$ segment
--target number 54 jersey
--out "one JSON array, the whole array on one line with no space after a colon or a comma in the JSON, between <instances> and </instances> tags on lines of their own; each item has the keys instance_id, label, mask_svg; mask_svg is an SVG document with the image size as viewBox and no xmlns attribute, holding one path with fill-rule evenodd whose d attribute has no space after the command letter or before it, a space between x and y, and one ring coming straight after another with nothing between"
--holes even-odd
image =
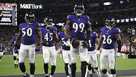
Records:
<instances>
[{"instance_id":1,"label":"number 54 jersey","mask_svg":"<svg viewBox=\"0 0 136 77\"><path fill-rule=\"evenodd\" d=\"M105 26L103 27L102 27L100 31L101 31L101 35L103 40L102 45L103 43L102 47L103 46L102 48L107 49L114 49L116 44L116 41L118 37L117 35L121 32L119 28L115 27L114 27L110 29L106 26Z\"/></svg>"},{"instance_id":2,"label":"number 54 jersey","mask_svg":"<svg viewBox=\"0 0 136 77\"><path fill-rule=\"evenodd\" d=\"M33 22L33 23L30 24L26 23L21 23L19 26L19 27L21 31L22 36L21 41L22 44L26 45L30 45L35 44L36 40L35 37L36 39L36 32L35 32L37 24Z\"/></svg>"},{"instance_id":3,"label":"number 54 jersey","mask_svg":"<svg viewBox=\"0 0 136 77\"><path fill-rule=\"evenodd\" d=\"M71 36L72 39L85 40L86 38L86 34L87 36L86 32L89 27L89 22L88 24L89 20L89 17L85 15L83 15L79 17L78 17L75 15L69 15L67 16L67 20L71 21L70 22L69 24L70 28L70 32Z\"/></svg>"}]
</instances>

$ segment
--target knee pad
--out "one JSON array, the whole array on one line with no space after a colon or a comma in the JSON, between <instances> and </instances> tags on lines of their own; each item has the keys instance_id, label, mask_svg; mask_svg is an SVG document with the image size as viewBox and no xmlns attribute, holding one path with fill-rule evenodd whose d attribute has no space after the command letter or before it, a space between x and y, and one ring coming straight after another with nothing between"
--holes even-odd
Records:
<instances>
[{"instance_id":1,"label":"knee pad","mask_svg":"<svg viewBox=\"0 0 136 77\"><path fill-rule=\"evenodd\" d=\"M116 70L115 69L111 69L110 72L112 74L116 74Z\"/></svg>"},{"instance_id":2,"label":"knee pad","mask_svg":"<svg viewBox=\"0 0 136 77\"><path fill-rule=\"evenodd\" d=\"M106 69L103 69L102 68L101 73L106 74L107 72L107 70Z\"/></svg>"}]
</instances>

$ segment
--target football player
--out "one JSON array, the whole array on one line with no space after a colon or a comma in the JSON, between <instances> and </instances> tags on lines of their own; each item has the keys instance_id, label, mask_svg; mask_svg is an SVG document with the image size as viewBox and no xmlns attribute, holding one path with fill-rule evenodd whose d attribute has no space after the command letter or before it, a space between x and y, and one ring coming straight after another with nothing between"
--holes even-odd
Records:
<instances>
[{"instance_id":1,"label":"football player","mask_svg":"<svg viewBox=\"0 0 136 77\"><path fill-rule=\"evenodd\" d=\"M88 39L88 62L87 60L88 64L88 69L90 77L93 77L93 73L99 74L98 73L98 64L96 50L96 45L98 42L98 34L95 32L90 32L90 35Z\"/></svg>"},{"instance_id":2,"label":"football player","mask_svg":"<svg viewBox=\"0 0 136 77\"><path fill-rule=\"evenodd\" d=\"M18 67L18 53L19 47L17 47L15 46L16 40L17 35L18 36L16 32L12 37L11 41L11 45L13 53L13 57L15 69L16 68Z\"/></svg>"},{"instance_id":3,"label":"football player","mask_svg":"<svg viewBox=\"0 0 136 77\"><path fill-rule=\"evenodd\" d=\"M71 65L71 69L72 77L75 77L76 71L76 55L75 57L76 53L80 52L79 53L79 54L81 62L81 77L85 77L87 61L86 58L87 60L87 37L91 29L91 25L89 21L90 20L88 16L83 14L85 13L85 10L84 5L75 5L74 10L74 15L68 15L67 18L66 26L65 31L68 38L69 36L72 45L71 48L72 57L71 62L72 60Z\"/></svg>"},{"instance_id":4,"label":"football player","mask_svg":"<svg viewBox=\"0 0 136 77\"><path fill-rule=\"evenodd\" d=\"M66 37L66 35L64 31L64 26L62 26L59 33L58 33L60 40L61 44L61 48L63 59L65 64L64 68L65 68L66 77L70 77L69 64L70 66L71 60L71 55L70 48L71 44L70 43L70 39Z\"/></svg>"},{"instance_id":5,"label":"football player","mask_svg":"<svg viewBox=\"0 0 136 77\"><path fill-rule=\"evenodd\" d=\"M49 77L48 72L48 65L50 62L51 66L51 70L50 77L54 77L54 75L56 68L56 61L57 53L55 48L55 44L56 44L58 38L57 33L57 29L58 28L54 27L53 19L48 17L49 18L46 18L44 19L45 27L44 26L41 30L42 34L42 47L43 55L44 63L44 67L45 77Z\"/></svg>"},{"instance_id":6,"label":"football player","mask_svg":"<svg viewBox=\"0 0 136 77\"><path fill-rule=\"evenodd\" d=\"M118 39L118 42L121 38L120 33L121 32L120 29L115 26L116 25L115 23L115 19L111 17L108 17L105 22L105 26L100 29L100 40L98 46L98 51L99 51L101 47L102 49L101 48L100 59L100 63L101 77L103 77L107 76L107 72L109 71L110 75L110 77L116 77L116 72L115 65L116 61L115 63L116 55L116 43Z\"/></svg>"},{"instance_id":7,"label":"football player","mask_svg":"<svg viewBox=\"0 0 136 77\"><path fill-rule=\"evenodd\" d=\"M39 24L35 21L35 17L34 13L30 12L31 13L26 13L25 16L25 20L26 22L20 24L19 27L19 31L20 31L18 36L17 37L16 46L18 47L20 45L19 54L19 65L20 69L23 74L24 77L28 77L29 75L29 74L26 73L26 69L25 67L24 60L27 55L29 56L30 67L30 77L34 77L35 71L35 48L38 47L39 47L40 43L40 39L41 39L40 35L40 31L38 25ZM19 41L21 41L21 46L19 43Z\"/></svg>"}]
</instances>

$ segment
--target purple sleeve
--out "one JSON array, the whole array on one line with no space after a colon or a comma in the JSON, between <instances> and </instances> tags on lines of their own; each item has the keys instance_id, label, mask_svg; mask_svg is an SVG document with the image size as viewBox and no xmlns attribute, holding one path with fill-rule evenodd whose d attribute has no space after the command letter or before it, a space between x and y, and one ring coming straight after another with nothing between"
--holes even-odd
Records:
<instances>
[{"instance_id":1,"label":"purple sleeve","mask_svg":"<svg viewBox=\"0 0 136 77\"><path fill-rule=\"evenodd\" d=\"M68 15L67 18L67 20L71 20L72 16L73 15Z\"/></svg>"},{"instance_id":2,"label":"purple sleeve","mask_svg":"<svg viewBox=\"0 0 136 77\"><path fill-rule=\"evenodd\" d=\"M97 33L96 32L93 32L94 34L95 39L97 37Z\"/></svg>"},{"instance_id":3,"label":"purple sleeve","mask_svg":"<svg viewBox=\"0 0 136 77\"><path fill-rule=\"evenodd\" d=\"M23 26L22 22L20 25L19 23L19 28L20 30Z\"/></svg>"},{"instance_id":4,"label":"purple sleeve","mask_svg":"<svg viewBox=\"0 0 136 77\"><path fill-rule=\"evenodd\" d=\"M103 32L103 26L100 30L100 33Z\"/></svg>"},{"instance_id":5,"label":"purple sleeve","mask_svg":"<svg viewBox=\"0 0 136 77\"><path fill-rule=\"evenodd\" d=\"M117 27L115 33L117 34L121 33L121 30L118 28Z\"/></svg>"},{"instance_id":6,"label":"purple sleeve","mask_svg":"<svg viewBox=\"0 0 136 77\"><path fill-rule=\"evenodd\" d=\"M90 17L88 16L86 16L87 20L90 21Z\"/></svg>"},{"instance_id":7,"label":"purple sleeve","mask_svg":"<svg viewBox=\"0 0 136 77\"><path fill-rule=\"evenodd\" d=\"M56 32L57 32L57 27L54 27L53 31Z\"/></svg>"}]
</instances>

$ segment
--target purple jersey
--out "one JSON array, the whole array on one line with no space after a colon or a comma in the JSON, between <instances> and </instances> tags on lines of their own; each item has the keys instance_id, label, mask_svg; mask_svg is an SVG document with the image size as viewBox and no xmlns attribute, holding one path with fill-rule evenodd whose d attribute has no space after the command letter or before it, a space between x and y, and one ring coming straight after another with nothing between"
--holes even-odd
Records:
<instances>
[{"instance_id":1,"label":"purple jersey","mask_svg":"<svg viewBox=\"0 0 136 77\"><path fill-rule=\"evenodd\" d=\"M105 26L101 28L101 33L103 41L102 44L103 42L103 48L106 49L111 49L115 48L116 41L117 39L116 35L120 33L121 32L119 28L114 27L111 29L110 29Z\"/></svg>"},{"instance_id":2,"label":"purple jersey","mask_svg":"<svg viewBox=\"0 0 136 77\"><path fill-rule=\"evenodd\" d=\"M97 33L95 32L91 32L90 34L90 38L88 40L88 51L94 51L96 49L96 45Z\"/></svg>"},{"instance_id":3,"label":"purple jersey","mask_svg":"<svg viewBox=\"0 0 136 77\"><path fill-rule=\"evenodd\" d=\"M52 27L47 29L48 28L42 27L41 30L43 43L41 43L45 46L54 46L55 45L54 42L54 33L57 33L57 31L56 27Z\"/></svg>"},{"instance_id":4,"label":"purple jersey","mask_svg":"<svg viewBox=\"0 0 136 77\"><path fill-rule=\"evenodd\" d=\"M82 16L78 17L75 15L68 15L67 18L70 22L70 29L71 33L70 31L71 34L71 38L81 40L85 40L86 38L86 34L87 36L86 31L89 27L88 23L89 21L89 17L84 15Z\"/></svg>"},{"instance_id":5,"label":"purple jersey","mask_svg":"<svg viewBox=\"0 0 136 77\"><path fill-rule=\"evenodd\" d=\"M59 32L58 34L61 41L62 49L66 50L70 50L70 47L68 43L66 42L68 42L68 38L66 38L66 36L64 32Z\"/></svg>"},{"instance_id":6,"label":"purple jersey","mask_svg":"<svg viewBox=\"0 0 136 77\"><path fill-rule=\"evenodd\" d=\"M30 24L26 23L21 23L19 26L19 27L22 32L21 31L22 34L21 43L26 45L30 45L35 44L36 40L35 37L36 39L36 32L35 31L37 27L37 24L33 22L33 23Z\"/></svg>"}]
</instances>

